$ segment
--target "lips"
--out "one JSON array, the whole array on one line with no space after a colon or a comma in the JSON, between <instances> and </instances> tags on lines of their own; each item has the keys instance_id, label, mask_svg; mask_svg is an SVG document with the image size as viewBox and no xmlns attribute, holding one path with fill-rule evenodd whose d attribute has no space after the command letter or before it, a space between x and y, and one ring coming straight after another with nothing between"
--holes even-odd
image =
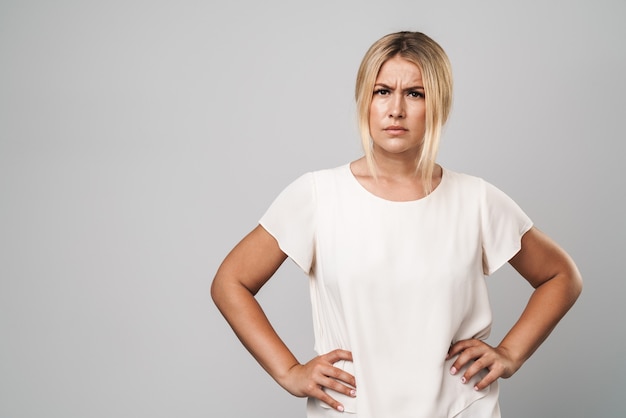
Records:
<instances>
[{"instance_id":1,"label":"lips","mask_svg":"<svg viewBox=\"0 0 626 418\"><path fill-rule=\"evenodd\" d=\"M385 133L386 132L393 135L397 135L402 134L408 131L407 129L401 126L393 125L390 126L384 128Z\"/></svg>"}]
</instances>

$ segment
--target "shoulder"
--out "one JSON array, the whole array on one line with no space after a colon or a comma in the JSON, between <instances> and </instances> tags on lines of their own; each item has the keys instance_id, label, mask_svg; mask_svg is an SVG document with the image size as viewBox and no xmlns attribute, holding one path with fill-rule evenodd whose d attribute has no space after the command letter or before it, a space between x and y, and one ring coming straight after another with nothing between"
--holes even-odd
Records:
<instances>
[{"instance_id":1,"label":"shoulder","mask_svg":"<svg viewBox=\"0 0 626 418\"><path fill-rule=\"evenodd\" d=\"M345 178L349 172L349 164L345 164L340 166L330 168L326 168L314 171L308 172L301 176L301 178L309 179L308 180L314 188L316 188L325 184L334 183L339 179Z\"/></svg>"},{"instance_id":2,"label":"shoulder","mask_svg":"<svg viewBox=\"0 0 626 418\"><path fill-rule=\"evenodd\" d=\"M320 177L327 176L335 177L345 175L350 169L348 163L342 165L334 167L321 169L310 173L315 177Z\"/></svg>"},{"instance_id":3,"label":"shoulder","mask_svg":"<svg viewBox=\"0 0 626 418\"><path fill-rule=\"evenodd\" d=\"M283 195L285 192L292 193L315 193L320 186L334 182L338 179L346 176L349 171L349 166L345 163L344 165L332 168L327 168L314 171L305 172L290 182L283 190Z\"/></svg>"},{"instance_id":4,"label":"shoulder","mask_svg":"<svg viewBox=\"0 0 626 418\"><path fill-rule=\"evenodd\" d=\"M444 167L443 171L443 175L446 183L450 185L454 188L456 188L472 192L479 192L484 190L486 184L489 184L482 178L477 176L448 169Z\"/></svg>"},{"instance_id":5,"label":"shoulder","mask_svg":"<svg viewBox=\"0 0 626 418\"><path fill-rule=\"evenodd\" d=\"M456 190L466 196L470 195L479 199L482 204L491 204L495 202L499 202L505 200L511 200L511 198L502 190L489 181L479 176L454 171L445 169L444 176L448 177L447 182L452 185L448 188L452 190Z\"/></svg>"},{"instance_id":6,"label":"shoulder","mask_svg":"<svg viewBox=\"0 0 626 418\"><path fill-rule=\"evenodd\" d=\"M443 175L448 177L448 179L452 179L456 181L469 182L479 181L482 180L480 177L466 173L457 171L444 167L443 168Z\"/></svg>"}]
</instances>

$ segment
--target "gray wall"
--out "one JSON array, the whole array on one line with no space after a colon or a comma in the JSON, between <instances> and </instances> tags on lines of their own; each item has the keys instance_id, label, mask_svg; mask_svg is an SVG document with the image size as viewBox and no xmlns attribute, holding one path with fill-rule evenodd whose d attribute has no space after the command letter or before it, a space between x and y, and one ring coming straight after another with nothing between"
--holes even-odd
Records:
<instances>
[{"instance_id":1,"label":"gray wall","mask_svg":"<svg viewBox=\"0 0 626 418\"><path fill-rule=\"evenodd\" d=\"M573 254L587 282L577 305L533 358L511 379L503 382L502 407L507 418L548 417L624 417L623 395L626 384L623 258L625 226L623 150L626 86L626 4L623 0L506 2L320 1L299 4L289 1L202 2L198 1L1 1L0 6L0 417L303 417L304 400L293 398L271 381L238 342L209 299L209 284L225 254L255 223L280 189L304 171L339 165L359 156L352 93L357 66L368 45L385 33L405 29L425 31L441 43L452 58L456 79L456 103L442 146L440 163L451 169L482 176L510 194L538 224ZM280 333L303 361L313 355L306 279L289 261L259 296ZM489 279L496 318L492 341L497 343L522 309L531 289L507 267Z\"/></svg>"}]
</instances>

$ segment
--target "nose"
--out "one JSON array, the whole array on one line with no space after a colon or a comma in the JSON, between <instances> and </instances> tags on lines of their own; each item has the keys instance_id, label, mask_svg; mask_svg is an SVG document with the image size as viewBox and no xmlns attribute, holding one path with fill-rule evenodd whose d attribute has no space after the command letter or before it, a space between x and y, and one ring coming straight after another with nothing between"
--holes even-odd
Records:
<instances>
[{"instance_id":1,"label":"nose","mask_svg":"<svg viewBox=\"0 0 626 418\"><path fill-rule=\"evenodd\" d=\"M396 94L390 102L389 117L395 119L400 119L405 117L405 113L404 102L403 98L401 94Z\"/></svg>"}]
</instances>

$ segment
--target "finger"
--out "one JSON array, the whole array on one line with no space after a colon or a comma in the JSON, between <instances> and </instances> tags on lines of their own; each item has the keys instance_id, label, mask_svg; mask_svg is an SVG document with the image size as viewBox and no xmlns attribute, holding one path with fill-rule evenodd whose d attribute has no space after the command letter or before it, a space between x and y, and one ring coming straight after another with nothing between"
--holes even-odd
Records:
<instances>
[{"instance_id":1,"label":"finger","mask_svg":"<svg viewBox=\"0 0 626 418\"><path fill-rule=\"evenodd\" d=\"M475 345L475 344L480 341L473 339L470 339L466 340L462 340L457 342L450 347L447 354L446 359L448 359L454 356Z\"/></svg>"},{"instance_id":2,"label":"finger","mask_svg":"<svg viewBox=\"0 0 626 418\"><path fill-rule=\"evenodd\" d=\"M498 379L498 378L502 376L495 369L493 370L492 370L479 381L474 387L475 390L479 391L484 389L490 385Z\"/></svg>"},{"instance_id":3,"label":"finger","mask_svg":"<svg viewBox=\"0 0 626 418\"><path fill-rule=\"evenodd\" d=\"M488 360L485 355L484 355L474 361L467 369L463 375L461 379L463 383L469 382L474 376L482 370L487 369L491 369L493 362Z\"/></svg>"},{"instance_id":4,"label":"finger","mask_svg":"<svg viewBox=\"0 0 626 418\"><path fill-rule=\"evenodd\" d=\"M471 359L467 353L468 352L462 352L465 354L460 355L455 361L451 367L449 372L451 373L449 374L455 375L461 370L465 367L465 366Z\"/></svg>"},{"instance_id":5,"label":"finger","mask_svg":"<svg viewBox=\"0 0 626 418\"><path fill-rule=\"evenodd\" d=\"M355 377L351 374L337 367L331 366L330 368L325 370L323 374L327 376L340 381L348 384L356 388L356 381Z\"/></svg>"},{"instance_id":6,"label":"finger","mask_svg":"<svg viewBox=\"0 0 626 418\"><path fill-rule=\"evenodd\" d=\"M449 372L454 375L455 374L464 367L465 367L468 362L475 360L480 357L483 353L483 347L476 345L464 349L459 355L453 364Z\"/></svg>"},{"instance_id":7,"label":"finger","mask_svg":"<svg viewBox=\"0 0 626 418\"><path fill-rule=\"evenodd\" d=\"M347 396L354 397L356 396L356 389L331 378L326 378L328 379L323 380L322 384L325 388L333 390L333 391L341 393Z\"/></svg>"},{"instance_id":8,"label":"finger","mask_svg":"<svg viewBox=\"0 0 626 418\"><path fill-rule=\"evenodd\" d=\"M336 349L322 356L325 360L329 361L331 364L341 360L352 361L353 361L352 353L349 351L340 349Z\"/></svg>"},{"instance_id":9,"label":"finger","mask_svg":"<svg viewBox=\"0 0 626 418\"><path fill-rule=\"evenodd\" d=\"M332 408L342 412L344 411L344 406L339 402L333 398L324 391L318 385L318 390L310 395L314 397L327 404Z\"/></svg>"}]
</instances>

